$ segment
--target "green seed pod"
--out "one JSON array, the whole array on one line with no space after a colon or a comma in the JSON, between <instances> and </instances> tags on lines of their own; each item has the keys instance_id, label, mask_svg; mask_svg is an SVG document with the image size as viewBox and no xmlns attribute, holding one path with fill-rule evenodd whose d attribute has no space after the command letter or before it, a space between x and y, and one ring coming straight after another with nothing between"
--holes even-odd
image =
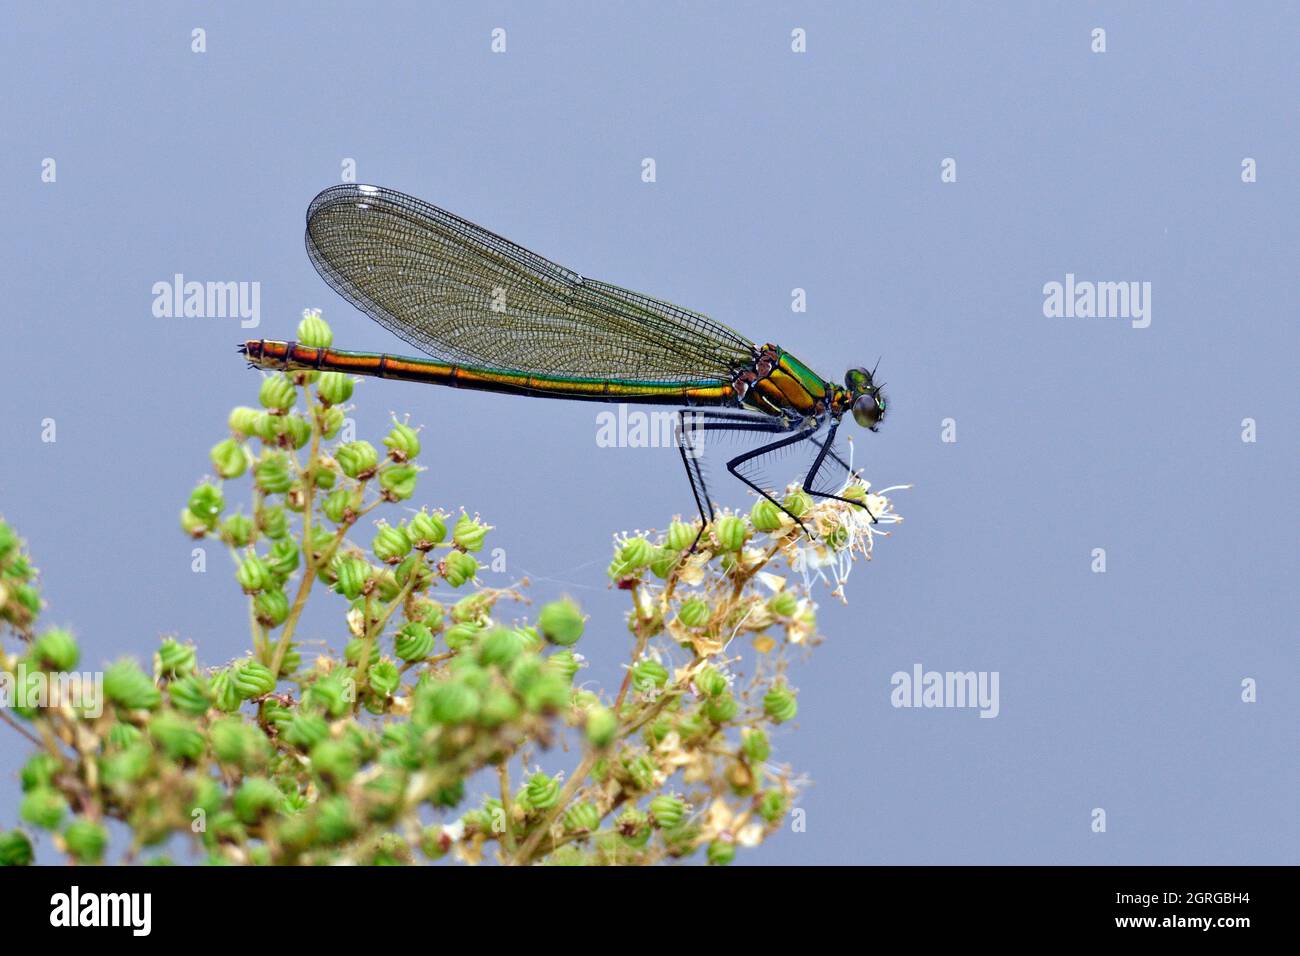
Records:
<instances>
[{"instance_id":1,"label":"green seed pod","mask_svg":"<svg viewBox=\"0 0 1300 956\"><path fill-rule=\"evenodd\" d=\"M389 450L389 455L395 462L405 462L418 456L421 448L417 431L406 424L394 421L394 427L382 442Z\"/></svg>"},{"instance_id":2,"label":"green seed pod","mask_svg":"<svg viewBox=\"0 0 1300 956\"><path fill-rule=\"evenodd\" d=\"M259 389L259 402L266 410L281 411L292 408L296 401L297 393L294 385L285 375L274 375L264 378Z\"/></svg>"},{"instance_id":3,"label":"green seed pod","mask_svg":"<svg viewBox=\"0 0 1300 956\"><path fill-rule=\"evenodd\" d=\"M150 678L144 674L133 660L125 659L110 666L104 673L104 692L111 701L128 709L155 709L161 703L161 693Z\"/></svg>"},{"instance_id":4,"label":"green seed pod","mask_svg":"<svg viewBox=\"0 0 1300 956\"><path fill-rule=\"evenodd\" d=\"M317 383L317 392L319 400L326 406L336 406L345 403L352 397L354 389L354 380L351 376L338 372L327 371L322 373Z\"/></svg>"},{"instance_id":5,"label":"green seed pod","mask_svg":"<svg viewBox=\"0 0 1300 956\"><path fill-rule=\"evenodd\" d=\"M534 810L543 811L550 809L558 802L561 786L558 780L538 771L529 780L526 787L526 792L528 803Z\"/></svg>"},{"instance_id":6,"label":"green seed pod","mask_svg":"<svg viewBox=\"0 0 1300 956\"><path fill-rule=\"evenodd\" d=\"M707 847L707 860L710 865L723 866L730 864L734 859L736 854L735 844L719 840L715 840Z\"/></svg>"},{"instance_id":7,"label":"green seed pod","mask_svg":"<svg viewBox=\"0 0 1300 956\"><path fill-rule=\"evenodd\" d=\"M414 547L421 551L427 551L443 541L447 532L444 517L438 513L430 513L422 509L408 521L408 531Z\"/></svg>"},{"instance_id":8,"label":"green seed pod","mask_svg":"<svg viewBox=\"0 0 1300 956\"><path fill-rule=\"evenodd\" d=\"M273 574L281 579L286 578L299 566L300 554L297 542L290 538L275 541L271 546L266 559L269 567Z\"/></svg>"},{"instance_id":9,"label":"green seed pod","mask_svg":"<svg viewBox=\"0 0 1300 956\"><path fill-rule=\"evenodd\" d=\"M212 705L212 699L207 680L196 674L190 674L182 678L172 681L167 688L172 705L184 713L196 716L206 713Z\"/></svg>"},{"instance_id":10,"label":"green seed pod","mask_svg":"<svg viewBox=\"0 0 1300 956\"><path fill-rule=\"evenodd\" d=\"M548 603L543 607L537 622L543 634L549 642L561 646L572 646L581 638L585 625L585 620L576 604L570 600L565 599Z\"/></svg>"},{"instance_id":11,"label":"green seed pod","mask_svg":"<svg viewBox=\"0 0 1300 956\"><path fill-rule=\"evenodd\" d=\"M711 610L708 604L703 598L691 597L681 603L679 607L677 616L680 623L685 627L694 628L703 627L708 621L711 615Z\"/></svg>"},{"instance_id":12,"label":"green seed pod","mask_svg":"<svg viewBox=\"0 0 1300 956\"><path fill-rule=\"evenodd\" d=\"M306 699L310 704L323 710L331 717L337 718L349 710L355 695L352 690L351 677L339 674L335 672L323 677L311 684L306 694Z\"/></svg>"},{"instance_id":13,"label":"green seed pod","mask_svg":"<svg viewBox=\"0 0 1300 956\"><path fill-rule=\"evenodd\" d=\"M272 415L265 412L258 412L253 422L253 429L255 434L266 446L277 446L284 432L283 417L279 415Z\"/></svg>"},{"instance_id":14,"label":"green seed pod","mask_svg":"<svg viewBox=\"0 0 1300 956\"><path fill-rule=\"evenodd\" d=\"M354 556L339 554L331 561L331 569L337 578L333 589L352 601L360 596L371 577L373 569L363 560Z\"/></svg>"},{"instance_id":15,"label":"green seed pod","mask_svg":"<svg viewBox=\"0 0 1300 956\"><path fill-rule=\"evenodd\" d=\"M415 593L426 591L432 585L434 572L425 561L423 554L412 554L405 558L398 566L394 575L395 582L401 587L406 587L410 579L414 575L414 582L410 584L410 592Z\"/></svg>"},{"instance_id":16,"label":"green seed pod","mask_svg":"<svg viewBox=\"0 0 1300 956\"><path fill-rule=\"evenodd\" d=\"M108 845L108 832L101 824L84 817L76 817L64 830L63 837L67 852L81 864L92 865L100 862Z\"/></svg>"},{"instance_id":17,"label":"green seed pod","mask_svg":"<svg viewBox=\"0 0 1300 956\"><path fill-rule=\"evenodd\" d=\"M293 448L300 449L306 446L311 439L312 425L308 420L298 414L290 414L283 417L283 431Z\"/></svg>"},{"instance_id":18,"label":"green seed pod","mask_svg":"<svg viewBox=\"0 0 1300 956\"><path fill-rule=\"evenodd\" d=\"M813 509L813 503L811 497L805 492L801 490L796 490L787 495L782 503L786 510L797 518L801 518Z\"/></svg>"},{"instance_id":19,"label":"green seed pod","mask_svg":"<svg viewBox=\"0 0 1300 956\"><path fill-rule=\"evenodd\" d=\"M679 737L684 741L697 741L712 735L714 728L703 713L697 710L682 717L676 726Z\"/></svg>"},{"instance_id":20,"label":"green seed pod","mask_svg":"<svg viewBox=\"0 0 1300 956\"><path fill-rule=\"evenodd\" d=\"M486 624L490 617L491 607L491 595L478 593L468 595L456 602L451 609L451 617L454 622L470 622L478 624Z\"/></svg>"},{"instance_id":21,"label":"green seed pod","mask_svg":"<svg viewBox=\"0 0 1300 956\"><path fill-rule=\"evenodd\" d=\"M290 609L288 597L282 589L276 588L258 593L254 600L254 615L259 624L267 628L275 628L284 623L288 616Z\"/></svg>"},{"instance_id":22,"label":"green seed pod","mask_svg":"<svg viewBox=\"0 0 1300 956\"><path fill-rule=\"evenodd\" d=\"M268 741L261 731L237 718L224 718L213 722L209 730L209 738L213 752L221 763L237 767L244 770L250 770L264 763L268 755Z\"/></svg>"},{"instance_id":23,"label":"green seed pod","mask_svg":"<svg viewBox=\"0 0 1300 956\"><path fill-rule=\"evenodd\" d=\"M322 410L319 414L322 435L327 439L333 439L338 433L347 419L343 410L335 405Z\"/></svg>"},{"instance_id":24,"label":"green seed pod","mask_svg":"<svg viewBox=\"0 0 1300 956\"><path fill-rule=\"evenodd\" d=\"M634 689L643 694L665 686L669 676L667 669L657 661L650 658L639 660L632 668L633 684Z\"/></svg>"},{"instance_id":25,"label":"green seed pod","mask_svg":"<svg viewBox=\"0 0 1300 956\"><path fill-rule=\"evenodd\" d=\"M34 857L33 848L29 838L20 830L0 831L0 867L11 866L30 866Z\"/></svg>"},{"instance_id":26,"label":"green seed pod","mask_svg":"<svg viewBox=\"0 0 1300 956\"><path fill-rule=\"evenodd\" d=\"M673 723L667 715L661 715L643 729L643 739L649 744L653 746L657 745L667 738L668 734L673 731Z\"/></svg>"},{"instance_id":27,"label":"green seed pod","mask_svg":"<svg viewBox=\"0 0 1300 956\"><path fill-rule=\"evenodd\" d=\"M693 683L699 693L707 697L715 697L727 690L728 684L726 677L714 667L707 665L699 670L695 676Z\"/></svg>"},{"instance_id":28,"label":"green seed pod","mask_svg":"<svg viewBox=\"0 0 1300 956\"><path fill-rule=\"evenodd\" d=\"M731 720L736 716L739 708L738 702L729 691L718 696L709 698L704 705L705 714L714 724L721 724Z\"/></svg>"},{"instance_id":29,"label":"green seed pod","mask_svg":"<svg viewBox=\"0 0 1300 956\"><path fill-rule=\"evenodd\" d=\"M677 827L684 818L687 806L684 800L674 794L660 794L651 800L649 807L651 821L656 828L667 829L671 830Z\"/></svg>"},{"instance_id":30,"label":"green seed pod","mask_svg":"<svg viewBox=\"0 0 1300 956\"><path fill-rule=\"evenodd\" d=\"M268 667L255 660L249 658L241 661L232 667L232 679L237 692L241 699L251 699L263 696L274 691L277 682L276 677Z\"/></svg>"},{"instance_id":31,"label":"green seed pod","mask_svg":"<svg viewBox=\"0 0 1300 956\"><path fill-rule=\"evenodd\" d=\"M618 729L618 720L613 711L602 706L593 708L587 713L586 728L586 736L591 745L598 748L603 748L607 746L615 739Z\"/></svg>"},{"instance_id":32,"label":"green seed pod","mask_svg":"<svg viewBox=\"0 0 1300 956\"><path fill-rule=\"evenodd\" d=\"M797 704L795 692L784 684L776 684L764 695L764 710L774 723L780 724L793 719L797 712Z\"/></svg>"},{"instance_id":33,"label":"green seed pod","mask_svg":"<svg viewBox=\"0 0 1300 956\"><path fill-rule=\"evenodd\" d=\"M444 724L459 724L466 723L473 719L480 706L480 698L477 692L460 682L446 681L435 685L429 696L429 715L434 722Z\"/></svg>"},{"instance_id":34,"label":"green seed pod","mask_svg":"<svg viewBox=\"0 0 1300 956\"><path fill-rule=\"evenodd\" d=\"M396 691L400 683L400 674L398 668L390 661L382 661L371 666L368 675L368 682L371 689L377 694L387 697L392 696Z\"/></svg>"},{"instance_id":35,"label":"green seed pod","mask_svg":"<svg viewBox=\"0 0 1300 956\"><path fill-rule=\"evenodd\" d=\"M769 823L774 822L784 816L786 807L786 799L784 793L775 789L769 789L763 793L759 801L758 812L763 819Z\"/></svg>"},{"instance_id":36,"label":"green seed pod","mask_svg":"<svg viewBox=\"0 0 1300 956\"><path fill-rule=\"evenodd\" d=\"M798 609L798 597L791 591L779 591L767 600L767 608L774 616L785 618L792 617Z\"/></svg>"},{"instance_id":37,"label":"green seed pod","mask_svg":"<svg viewBox=\"0 0 1300 956\"><path fill-rule=\"evenodd\" d=\"M521 625L513 629L520 639L523 650L528 653L538 653L546 645L546 641L537 628L531 625Z\"/></svg>"},{"instance_id":38,"label":"green seed pod","mask_svg":"<svg viewBox=\"0 0 1300 956\"><path fill-rule=\"evenodd\" d=\"M299 344L315 348L328 348L332 343L332 331L327 323L321 318L319 309L306 309L303 313L303 317L298 326L296 339Z\"/></svg>"},{"instance_id":39,"label":"green seed pod","mask_svg":"<svg viewBox=\"0 0 1300 956\"><path fill-rule=\"evenodd\" d=\"M449 585L454 588L458 588L475 577L479 568L477 560L470 555L460 551L451 551L440 563L440 572Z\"/></svg>"},{"instance_id":40,"label":"green seed pod","mask_svg":"<svg viewBox=\"0 0 1300 956\"><path fill-rule=\"evenodd\" d=\"M318 774L340 787L344 785L355 775L357 768L356 757L351 747L340 741L328 738L320 741L311 748L310 755L312 765Z\"/></svg>"},{"instance_id":41,"label":"green seed pod","mask_svg":"<svg viewBox=\"0 0 1300 956\"><path fill-rule=\"evenodd\" d=\"M743 519L733 515L725 515L717 520L714 525L714 534L721 550L728 552L738 552L743 548L748 534L748 529Z\"/></svg>"},{"instance_id":42,"label":"green seed pod","mask_svg":"<svg viewBox=\"0 0 1300 956\"><path fill-rule=\"evenodd\" d=\"M546 667L561 676L566 682L571 684L581 665L578 656L568 649L563 649L552 654L546 658Z\"/></svg>"},{"instance_id":43,"label":"green seed pod","mask_svg":"<svg viewBox=\"0 0 1300 956\"><path fill-rule=\"evenodd\" d=\"M630 569L638 569L648 566L655 556L655 548L645 537L635 537L628 540L619 548L616 559L616 563Z\"/></svg>"},{"instance_id":44,"label":"green seed pod","mask_svg":"<svg viewBox=\"0 0 1300 956\"><path fill-rule=\"evenodd\" d=\"M157 656L157 667L160 673L169 677L184 677L196 668L197 658L194 646L189 644L183 644L172 638L165 638L161 643Z\"/></svg>"},{"instance_id":45,"label":"green seed pod","mask_svg":"<svg viewBox=\"0 0 1300 956\"><path fill-rule=\"evenodd\" d=\"M644 847L650 838L652 833L649 817L646 813L634 807L628 807L619 816L616 823L618 833L624 843L633 847Z\"/></svg>"},{"instance_id":46,"label":"green seed pod","mask_svg":"<svg viewBox=\"0 0 1300 956\"><path fill-rule=\"evenodd\" d=\"M742 740L742 750L748 760L753 763L763 763L769 758L771 751L770 742L765 732L759 729L745 730Z\"/></svg>"},{"instance_id":47,"label":"green seed pod","mask_svg":"<svg viewBox=\"0 0 1300 956\"><path fill-rule=\"evenodd\" d=\"M565 813L563 819L565 830L571 833L589 833L595 831L600 825L601 815L596 805L589 802L583 802L572 805Z\"/></svg>"},{"instance_id":48,"label":"green seed pod","mask_svg":"<svg viewBox=\"0 0 1300 956\"><path fill-rule=\"evenodd\" d=\"M224 543L236 548L241 548L247 545L251 540L254 528L253 522L249 517L242 514L235 514L226 518L221 526L220 535Z\"/></svg>"},{"instance_id":49,"label":"green seed pod","mask_svg":"<svg viewBox=\"0 0 1300 956\"><path fill-rule=\"evenodd\" d=\"M756 531L768 533L779 531L782 526L782 513L775 503L765 498L760 498L753 506L750 513L750 521Z\"/></svg>"},{"instance_id":50,"label":"green seed pod","mask_svg":"<svg viewBox=\"0 0 1300 956\"><path fill-rule=\"evenodd\" d=\"M680 553L666 548L657 548L649 566L653 574L660 579L667 579L680 560Z\"/></svg>"},{"instance_id":51,"label":"green seed pod","mask_svg":"<svg viewBox=\"0 0 1300 956\"><path fill-rule=\"evenodd\" d=\"M417 620L435 633L441 630L444 622L444 609L440 603L426 597L419 597L413 602L412 615L409 619Z\"/></svg>"},{"instance_id":52,"label":"green seed pod","mask_svg":"<svg viewBox=\"0 0 1300 956\"><path fill-rule=\"evenodd\" d=\"M455 544L467 551L474 552L481 550L488 530L487 526L471 518L466 514L462 514L455 524L453 531L453 540Z\"/></svg>"},{"instance_id":53,"label":"green seed pod","mask_svg":"<svg viewBox=\"0 0 1300 956\"><path fill-rule=\"evenodd\" d=\"M148 771L152 755L152 749L148 743L141 743L130 746L118 753L106 757L102 764L102 778L105 785L112 788L125 788L139 781Z\"/></svg>"},{"instance_id":54,"label":"green seed pod","mask_svg":"<svg viewBox=\"0 0 1300 956\"><path fill-rule=\"evenodd\" d=\"M427 658L432 651L434 644L434 637L431 631L424 624L417 622L407 622L397 633L395 639L395 651L398 657L404 661L418 661Z\"/></svg>"},{"instance_id":55,"label":"green seed pod","mask_svg":"<svg viewBox=\"0 0 1300 956\"><path fill-rule=\"evenodd\" d=\"M27 792L36 788L50 786L54 778L62 768L62 762L50 753L40 752L31 757L22 768L21 775L21 786L23 791Z\"/></svg>"},{"instance_id":56,"label":"green seed pod","mask_svg":"<svg viewBox=\"0 0 1300 956\"><path fill-rule=\"evenodd\" d=\"M354 441L339 447L335 452L334 457L344 474L349 478L370 477L376 468L379 460L377 452L371 444L365 441Z\"/></svg>"},{"instance_id":57,"label":"green seed pod","mask_svg":"<svg viewBox=\"0 0 1300 956\"><path fill-rule=\"evenodd\" d=\"M665 545L669 550L680 552L689 548L696 539L697 529L681 521L673 521L669 528L666 537Z\"/></svg>"},{"instance_id":58,"label":"green seed pod","mask_svg":"<svg viewBox=\"0 0 1300 956\"><path fill-rule=\"evenodd\" d=\"M355 514L360 505L360 499L355 489L343 487L339 487L330 493L323 502L321 508L324 515L334 524L341 524Z\"/></svg>"},{"instance_id":59,"label":"green seed pod","mask_svg":"<svg viewBox=\"0 0 1300 956\"><path fill-rule=\"evenodd\" d=\"M454 651L461 651L473 646L477 643L482 628L477 624L469 622L462 622L454 625L447 630L444 637L448 647Z\"/></svg>"},{"instance_id":60,"label":"green seed pod","mask_svg":"<svg viewBox=\"0 0 1300 956\"><path fill-rule=\"evenodd\" d=\"M524 693L524 702L527 709L535 713L553 713L566 707L570 700L570 689L568 681L552 671L546 670L541 673L538 678Z\"/></svg>"},{"instance_id":61,"label":"green seed pod","mask_svg":"<svg viewBox=\"0 0 1300 956\"><path fill-rule=\"evenodd\" d=\"M210 690L214 706L219 710L229 713L239 709L241 702L241 698L235 684L232 668L225 668L213 674L210 683Z\"/></svg>"},{"instance_id":62,"label":"green seed pod","mask_svg":"<svg viewBox=\"0 0 1300 956\"><path fill-rule=\"evenodd\" d=\"M253 437L256 433L255 429L257 420L263 413L256 409L245 406L240 406L233 409L228 418L228 426L232 432L248 437Z\"/></svg>"},{"instance_id":63,"label":"green seed pod","mask_svg":"<svg viewBox=\"0 0 1300 956\"><path fill-rule=\"evenodd\" d=\"M491 630L482 638L478 645L478 660L485 666L495 665L504 670L524 651L522 637L516 632L497 627ZM452 630L463 626L457 624Z\"/></svg>"},{"instance_id":64,"label":"green seed pod","mask_svg":"<svg viewBox=\"0 0 1300 956\"><path fill-rule=\"evenodd\" d=\"M513 721L518 715L520 710L519 705L514 696L507 691L499 687L490 687L484 692L483 702L478 714L478 722L481 726L491 729Z\"/></svg>"},{"instance_id":65,"label":"green seed pod","mask_svg":"<svg viewBox=\"0 0 1300 956\"><path fill-rule=\"evenodd\" d=\"M238 567L236 577L244 593L253 594L273 584L273 577L269 567L264 560L253 554L243 559Z\"/></svg>"},{"instance_id":66,"label":"green seed pod","mask_svg":"<svg viewBox=\"0 0 1300 956\"><path fill-rule=\"evenodd\" d=\"M372 543L372 550L377 559L387 564L394 565L399 563L412 549L412 543L407 531L400 526L396 527L385 524L381 525Z\"/></svg>"},{"instance_id":67,"label":"green seed pod","mask_svg":"<svg viewBox=\"0 0 1300 956\"><path fill-rule=\"evenodd\" d=\"M416 489L419 470L415 465L392 465L380 472L380 485L389 499L396 500L406 500L412 497Z\"/></svg>"},{"instance_id":68,"label":"green seed pod","mask_svg":"<svg viewBox=\"0 0 1300 956\"><path fill-rule=\"evenodd\" d=\"M266 494L283 494L293 486L294 477L287 457L279 453L273 453L259 460L254 466L254 480L258 488Z\"/></svg>"},{"instance_id":69,"label":"green seed pod","mask_svg":"<svg viewBox=\"0 0 1300 956\"><path fill-rule=\"evenodd\" d=\"M130 724L118 722L111 727L107 736L107 743L109 748L122 750L142 740L144 735L138 728Z\"/></svg>"},{"instance_id":70,"label":"green seed pod","mask_svg":"<svg viewBox=\"0 0 1300 956\"><path fill-rule=\"evenodd\" d=\"M171 759L181 761L194 761L199 759L205 751L206 743L203 733L191 719L177 714L162 713L151 720L148 729L151 736Z\"/></svg>"},{"instance_id":71,"label":"green seed pod","mask_svg":"<svg viewBox=\"0 0 1300 956\"><path fill-rule=\"evenodd\" d=\"M243 474L247 468L248 462L243 446L233 439L225 439L213 446L210 452L210 459L217 474L222 478L227 480L236 478Z\"/></svg>"},{"instance_id":72,"label":"green seed pod","mask_svg":"<svg viewBox=\"0 0 1300 956\"><path fill-rule=\"evenodd\" d=\"M45 669L62 672L71 671L79 661L79 648L75 639L68 631L53 628L37 637L32 646L32 657L41 663Z\"/></svg>"},{"instance_id":73,"label":"green seed pod","mask_svg":"<svg viewBox=\"0 0 1300 956\"><path fill-rule=\"evenodd\" d=\"M196 539L203 538L210 529L205 521L185 508L180 511L180 524L183 532Z\"/></svg>"},{"instance_id":74,"label":"green seed pod","mask_svg":"<svg viewBox=\"0 0 1300 956\"><path fill-rule=\"evenodd\" d=\"M272 539L280 539L285 537L289 530L289 521L287 513L283 507L275 506L273 507L264 507L258 515L257 522L259 529L268 537Z\"/></svg>"},{"instance_id":75,"label":"green seed pod","mask_svg":"<svg viewBox=\"0 0 1300 956\"><path fill-rule=\"evenodd\" d=\"M250 777L244 780L233 796L232 804L236 817L242 822L249 825L256 824L263 816L272 812L280 806L282 795L274 783L263 777Z\"/></svg>"},{"instance_id":76,"label":"green seed pod","mask_svg":"<svg viewBox=\"0 0 1300 956\"><path fill-rule=\"evenodd\" d=\"M623 767L634 786L640 790L650 790L655 784L656 769L652 760L645 754L634 754L625 757L623 761Z\"/></svg>"},{"instance_id":77,"label":"green seed pod","mask_svg":"<svg viewBox=\"0 0 1300 956\"><path fill-rule=\"evenodd\" d=\"M290 744L303 750L309 750L328 736L329 726L325 719L318 715L300 712L293 715L281 732L283 737Z\"/></svg>"}]
</instances>

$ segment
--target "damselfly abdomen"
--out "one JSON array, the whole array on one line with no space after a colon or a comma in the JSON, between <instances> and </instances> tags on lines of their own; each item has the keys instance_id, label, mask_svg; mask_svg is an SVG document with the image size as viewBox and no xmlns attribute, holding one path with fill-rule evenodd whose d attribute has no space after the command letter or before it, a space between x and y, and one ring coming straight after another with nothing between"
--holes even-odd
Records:
<instances>
[{"instance_id":1,"label":"damselfly abdomen","mask_svg":"<svg viewBox=\"0 0 1300 956\"><path fill-rule=\"evenodd\" d=\"M865 506L817 486L818 477L828 459L849 470L833 445L841 417L848 411L859 424L875 432L886 411L885 398L871 371L858 367L846 373L844 386L830 384L776 344L759 345L707 316L573 272L450 213L412 197L380 187L346 184L328 188L314 199L307 212L306 245L315 268L335 290L376 321L430 357L419 358L311 347L287 341L251 340L240 346L253 365L267 369L325 370L539 397L679 406L679 434L692 436L679 445L703 526L714 518L699 455L687 453L711 433L762 433L774 439L728 460L727 471L786 512L782 503L754 479L753 464L770 453L809 441L815 452L802 486L809 494Z\"/></svg>"}]
</instances>

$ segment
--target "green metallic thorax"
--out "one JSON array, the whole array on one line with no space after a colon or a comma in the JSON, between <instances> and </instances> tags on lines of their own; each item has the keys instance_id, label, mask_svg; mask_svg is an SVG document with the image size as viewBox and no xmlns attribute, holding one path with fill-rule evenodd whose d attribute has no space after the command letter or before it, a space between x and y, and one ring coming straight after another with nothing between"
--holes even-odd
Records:
<instances>
[{"instance_id":1,"label":"green metallic thorax","mask_svg":"<svg viewBox=\"0 0 1300 956\"><path fill-rule=\"evenodd\" d=\"M835 389L794 356L774 345L768 344L761 349L752 372L742 373L737 380L737 390L742 396L742 404L766 414L793 417L805 417L820 414L830 406L835 396Z\"/></svg>"}]
</instances>

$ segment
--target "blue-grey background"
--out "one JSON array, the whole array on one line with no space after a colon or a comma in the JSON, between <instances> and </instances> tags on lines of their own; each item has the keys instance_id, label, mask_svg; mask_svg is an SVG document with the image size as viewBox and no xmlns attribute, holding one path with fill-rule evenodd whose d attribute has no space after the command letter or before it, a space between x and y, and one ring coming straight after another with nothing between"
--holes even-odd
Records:
<instances>
[{"instance_id":1,"label":"blue-grey background","mask_svg":"<svg viewBox=\"0 0 1300 956\"><path fill-rule=\"evenodd\" d=\"M779 733L777 756L807 772L806 833L785 832L742 861L774 863L1296 863L1295 334L1297 300L1297 10L1294 4L747 4L655 3L74 4L6 5L0 39L1 281L0 512L24 534L43 573L47 624L69 624L85 642L84 665L150 653L163 633L195 640L209 662L241 652L247 615L221 553L196 575L176 518L234 404L254 402L257 382L232 349L244 337L290 338L303 306L322 306L341 348L402 351L404 346L336 297L312 271L300 240L306 203L354 158L359 181L390 185L442 205L582 272L686 304L790 349L828 378L878 358L894 404L880 435L858 435L858 460L876 485L916 482L896 500L907 519L850 581L847 608L821 594L824 646L792 672L801 691L799 725ZM508 554L508 581L532 573L537 599L572 592L594 617L583 649L607 687L626 656L625 601L603 578L611 531L662 525L691 503L674 451L598 449L593 407L369 381L359 388L358 436L378 439L391 409L424 423L429 465L419 502L482 510ZM935 670L999 670L1002 714L891 708L889 675L918 663ZM196 281L260 281L262 326L248 333L233 319L154 319L151 286L179 272ZM1042 286L1070 272L1082 279L1152 282L1153 323L1043 317ZM15 824L22 741L3 731L0 827ZM337 613L304 635L340 643ZM720 501L745 506L743 488L717 480ZM508 53L490 53L492 28L506 28ZM1090 52L1092 27L1106 28L1108 53ZM807 29L808 53L790 52L792 28ZM1244 677L1259 681L1259 702L1240 702ZM1108 833L1090 832L1092 808L1107 810ZM957 159L958 182L939 182L944 157ZM808 312L791 313L792 288L807 289ZM1258 183L1240 181L1245 156L1258 160ZM190 52L192 28L207 30L207 53ZM641 182L642 157L657 160L658 182ZM1258 421L1258 443L1240 441L1244 417ZM57 159L57 183L40 182L43 158ZM957 443L940 442L942 419L956 419ZM1096 547L1107 549L1108 573L1089 570ZM40 441L44 418L57 421L57 442Z\"/></svg>"}]
</instances>

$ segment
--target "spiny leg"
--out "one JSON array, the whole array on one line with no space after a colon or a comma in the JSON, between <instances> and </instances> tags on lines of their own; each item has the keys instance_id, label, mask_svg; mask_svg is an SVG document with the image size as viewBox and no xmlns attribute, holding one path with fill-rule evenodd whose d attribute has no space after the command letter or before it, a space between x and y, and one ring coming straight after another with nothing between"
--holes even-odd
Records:
<instances>
[{"instance_id":1,"label":"spiny leg","mask_svg":"<svg viewBox=\"0 0 1300 956\"><path fill-rule=\"evenodd\" d=\"M760 447L730 460L727 464L727 468L730 473L760 495L771 502L798 524L804 533L811 535L806 525L783 504L756 483L740 472L739 468L747 462L773 451L808 440L816 431L816 427L806 427L787 437ZM790 431L789 427L784 426L770 431ZM727 429L727 424L718 424L717 429Z\"/></svg>"},{"instance_id":2,"label":"spiny leg","mask_svg":"<svg viewBox=\"0 0 1300 956\"><path fill-rule=\"evenodd\" d=\"M709 499L704 477L699 464L699 455L695 453L694 440L690 442L692 446L692 453L688 455L687 446L686 416L697 414L691 412L677 411L677 444L699 514L701 526L687 553L693 554L705 529L714 519L714 509Z\"/></svg>"},{"instance_id":3,"label":"spiny leg","mask_svg":"<svg viewBox=\"0 0 1300 956\"><path fill-rule=\"evenodd\" d=\"M707 493L700 461L702 451L696 443L702 440L702 433L708 431L730 431L771 434L788 432L798 427L782 420L745 412L691 410L678 412L678 444L701 518L701 528L687 553L693 553L707 525L713 522L715 514ZM728 470L747 485L772 502L805 530L803 523L778 501L749 479L735 471L735 467L754 457L789 443L779 442L759 449L748 455L737 458L728 463ZM686 416L691 416L695 421L690 442L686 440ZM689 443L692 454L686 452Z\"/></svg>"},{"instance_id":4,"label":"spiny leg","mask_svg":"<svg viewBox=\"0 0 1300 956\"><path fill-rule=\"evenodd\" d=\"M820 443L813 439L814 445L819 445L820 449L803 483L803 490L813 496L835 500L862 507L867 513L873 524L878 522L876 517L864 502L852 500L839 495L816 490L813 485L829 453L846 471L850 471L849 466L837 455L833 452L832 447L836 432L839 426L839 421L833 421L824 442Z\"/></svg>"}]
</instances>

